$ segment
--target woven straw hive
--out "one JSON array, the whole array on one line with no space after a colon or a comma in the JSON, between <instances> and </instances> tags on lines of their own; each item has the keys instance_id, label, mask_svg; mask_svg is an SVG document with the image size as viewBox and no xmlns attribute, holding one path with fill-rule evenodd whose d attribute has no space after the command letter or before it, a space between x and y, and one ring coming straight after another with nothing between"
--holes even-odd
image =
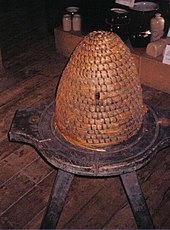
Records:
<instances>
[{"instance_id":1,"label":"woven straw hive","mask_svg":"<svg viewBox=\"0 0 170 230\"><path fill-rule=\"evenodd\" d=\"M133 60L130 51L118 36L112 32L98 31L94 31L85 37L76 48L62 74L57 91L56 100L56 110L54 126L57 131L69 142L77 146L84 148L95 149L106 146L118 144L127 140L138 132L141 126L143 119L143 103L141 86L137 75L137 71Z\"/></svg>"}]
</instances>

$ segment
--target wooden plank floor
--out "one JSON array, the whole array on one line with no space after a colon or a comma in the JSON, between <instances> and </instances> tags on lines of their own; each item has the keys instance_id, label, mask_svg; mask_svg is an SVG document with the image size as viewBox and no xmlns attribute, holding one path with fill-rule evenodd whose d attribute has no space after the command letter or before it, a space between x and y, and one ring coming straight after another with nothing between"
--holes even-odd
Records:
<instances>
[{"instance_id":1,"label":"wooden plank floor","mask_svg":"<svg viewBox=\"0 0 170 230\"><path fill-rule=\"evenodd\" d=\"M25 1L27 5L17 5L15 1L9 1L10 5L6 3L0 9L0 41L6 73L0 80L0 229L38 229L43 216L56 172L56 170L42 160L36 151L30 146L18 143L9 142L8 137L8 133L14 114L17 109L27 108L36 106L54 99L56 87L60 75L67 61L66 58L55 52L54 38L45 33L45 22L43 1L35 0ZM76 176L72 184L59 222L56 228L65 229L122 229L137 228L133 216L122 187L119 177L114 177L98 179L81 177ZM161 229L170 229L170 148L166 148L158 153L154 159L146 166L138 171L139 180L151 213L155 227ZM170 95L154 90L150 91L147 87L144 87L144 97L151 99L153 104L160 108L166 109L170 109Z\"/></svg>"}]
</instances>

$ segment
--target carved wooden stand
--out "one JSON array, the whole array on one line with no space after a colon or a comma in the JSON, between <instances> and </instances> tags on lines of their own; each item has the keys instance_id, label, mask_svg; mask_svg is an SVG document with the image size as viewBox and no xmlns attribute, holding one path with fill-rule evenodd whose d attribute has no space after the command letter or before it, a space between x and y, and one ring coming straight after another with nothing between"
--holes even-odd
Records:
<instances>
[{"instance_id":1,"label":"carved wooden stand","mask_svg":"<svg viewBox=\"0 0 170 230\"><path fill-rule=\"evenodd\" d=\"M151 217L137 178L136 170L147 164L161 148L167 147L170 143L170 111L154 110L148 106L149 110L144 119L142 127L138 134L126 142L122 144L103 148L102 151L83 149L76 147L65 141L53 127L53 120L55 112L55 102L53 102L48 105L44 105L37 108L22 110L18 110L15 115L11 128L9 132L9 137L11 141L15 141L22 142L33 145L40 153L44 159L59 169L53 186L45 216L44 217L41 225L41 229L54 229L56 226L65 203L65 200L75 174L79 175L96 177L107 176L120 176L134 215L138 228L145 229L154 228L153 222Z\"/></svg>"}]
</instances>

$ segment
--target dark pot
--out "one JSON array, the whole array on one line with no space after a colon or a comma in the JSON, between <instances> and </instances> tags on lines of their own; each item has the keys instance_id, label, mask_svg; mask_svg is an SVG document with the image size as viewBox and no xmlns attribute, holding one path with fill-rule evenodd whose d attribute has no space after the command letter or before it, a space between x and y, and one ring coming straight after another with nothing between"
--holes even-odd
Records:
<instances>
[{"instance_id":1,"label":"dark pot","mask_svg":"<svg viewBox=\"0 0 170 230\"><path fill-rule=\"evenodd\" d=\"M129 29L130 19L129 12L127 10L119 8L111 8L107 15L105 19L105 21L108 27L108 30L113 32L115 33L125 42L127 41L129 33Z\"/></svg>"},{"instance_id":2,"label":"dark pot","mask_svg":"<svg viewBox=\"0 0 170 230\"><path fill-rule=\"evenodd\" d=\"M131 15L130 34L130 38L131 44L135 47L146 47L150 40L151 33L150 32L150 22L151 18L153 18L155 14L158 10L159 9L159 5L157 3L149 1L148 2L142 1L140 2L135 3L133 8L130 8Z\"/></svg>"},{"instance_id":3,"label":"dark pot","mask_svg":"<svg viewBox=\"0 0 170 230\"><path fill-rule=\"evenodd\" d=\"M146 1L143 1L135 3L133 8L130 8L131 16L131 27L137 27L141 26L147 29L150 29L150 22L151 18L153 18L155 14L158 10L159 9L159 5L157 3L153 2L148 2L150 1L144 2Z\"/></svg>"},{"instance_id":4,"label":"dark pot","mask_svg":"<svg viewBox=\"0 0 170 230\"><path fill-rule=\"evenodd\" d=\"M140 28L141 30L132 31L134 32L130 34L130 40L133 47L137 47L139 48L146 47L149 42L150 42L151 32L149 30L145 30L141 28Z\"/></svg>"}]
</instances>

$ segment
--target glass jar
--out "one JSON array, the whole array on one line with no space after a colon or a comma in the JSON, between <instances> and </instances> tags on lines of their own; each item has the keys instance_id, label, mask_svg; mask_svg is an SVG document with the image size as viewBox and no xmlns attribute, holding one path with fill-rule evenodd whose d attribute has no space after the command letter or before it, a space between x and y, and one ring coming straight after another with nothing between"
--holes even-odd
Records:
<instances>
[{"instance_id":1,"label":"glass jar","mask_svg":"<svg viewBox=\"0 0 170 230\"><path fill-rule=\"evenodd\" d=\"M81 31L81 16L78 14L74 14L72 21L73 31Z\"/></svg>"},{"instance_id":2,"label":"glass jar","mask_svg":"<svg viewBox=\"0 0 170 230\"><path fill-rule=\"evenodd\" d=\"M72 26L70 25L72 24L71 21L71 16L68 14L64 14L63 16L62 23L63 27L63 31L68 31L66 32L71 31Z\"/></svg>"}]
</instances>

